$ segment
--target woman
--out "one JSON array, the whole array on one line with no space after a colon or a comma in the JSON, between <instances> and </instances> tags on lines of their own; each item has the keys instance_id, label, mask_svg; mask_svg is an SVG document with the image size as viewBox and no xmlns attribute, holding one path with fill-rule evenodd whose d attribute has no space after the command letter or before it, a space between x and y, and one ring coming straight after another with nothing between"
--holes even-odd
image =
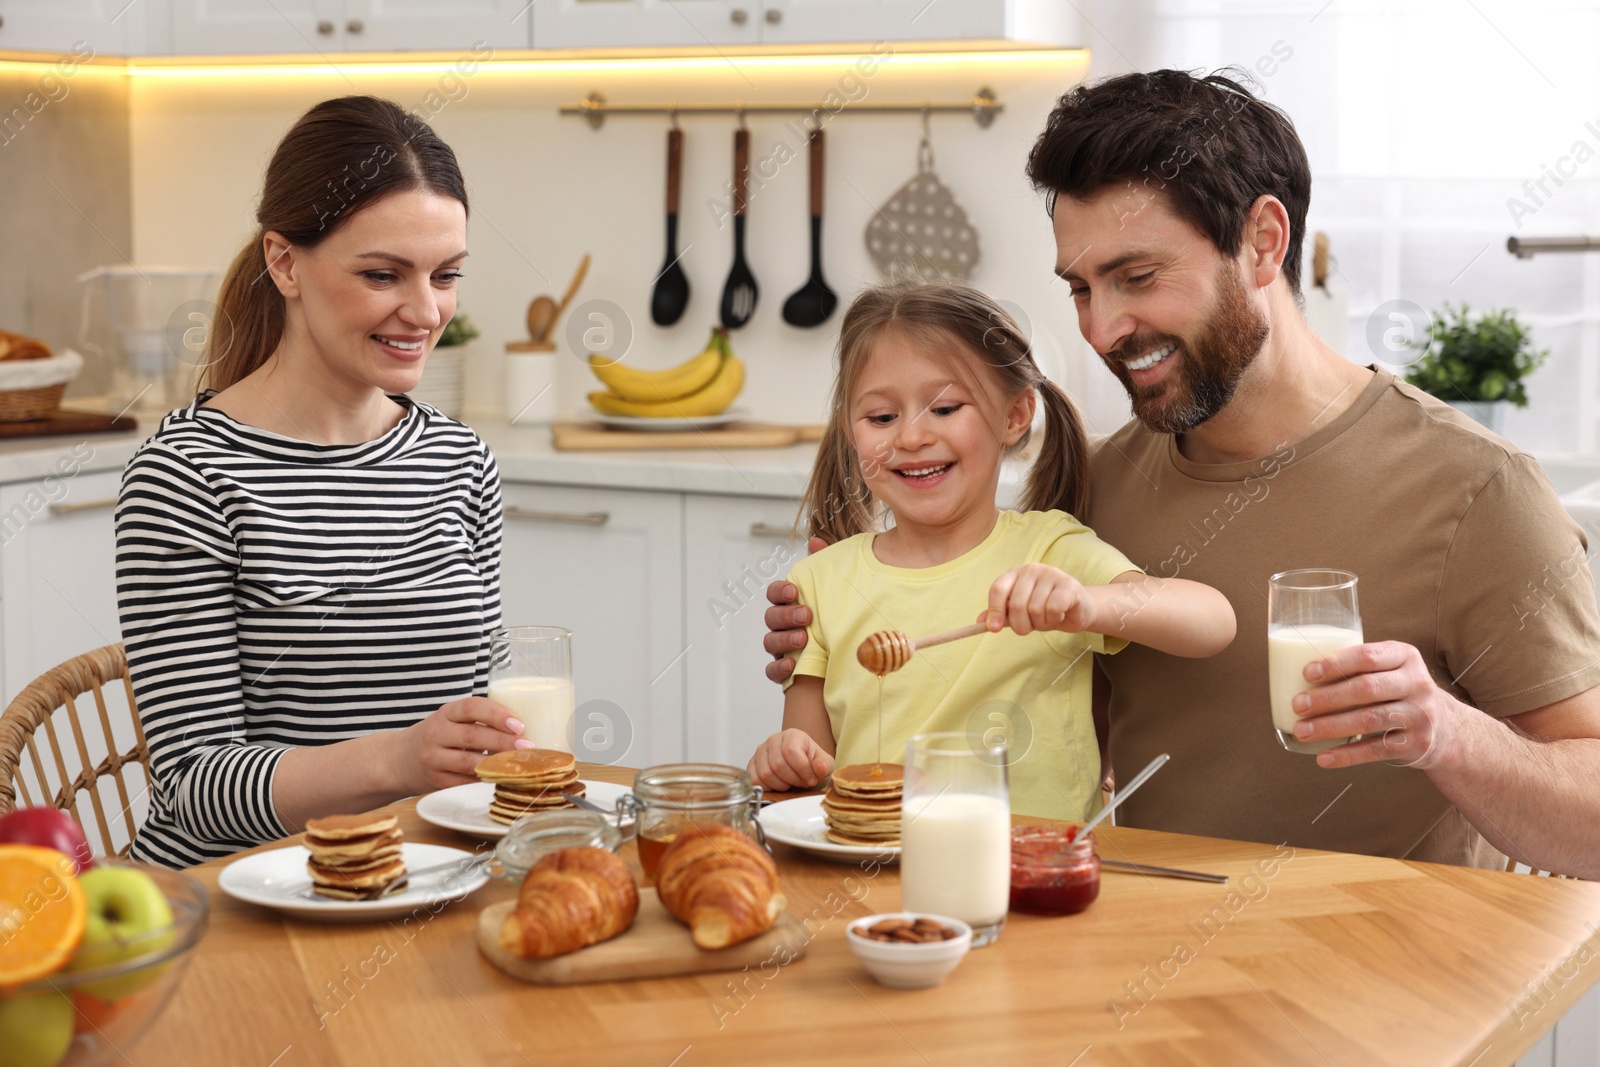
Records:
<instances>
[{"instance_id":1,"label":"woman","mask_svg":"<svg viewBox=\"0 0 1600 1067\"><path fill-rule=\"evenodd\" d=\"M296 832L313 816L370 809L408 795L468 781L482 752L530 746L506 710L474 694L486 691L489 633L499 625L500 488L494 457L472 430L402 395L417 385L426 356L454 312L466 237L467 195L453 152L428 127L388 101L353 96L314 106L284 137L268 166L257 230L222 281L201 391L192 404L169 414L125 470L116 518L119 608L130 668L151 757L153 806L132 847L139 860L182 867Z\"/></svg>"}]
</instances>

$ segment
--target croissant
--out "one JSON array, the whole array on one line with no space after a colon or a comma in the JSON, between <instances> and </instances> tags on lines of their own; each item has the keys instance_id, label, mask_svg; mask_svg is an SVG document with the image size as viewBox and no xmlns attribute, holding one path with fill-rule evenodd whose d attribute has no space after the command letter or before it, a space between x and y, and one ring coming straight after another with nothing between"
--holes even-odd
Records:
<instances>
[{"instance_id":1,"label":"croissant","mask_svg":"<svg viewBox=\"0 0 1600 1067\"><path fill-rule=\"evenodd\" d=\"M670 913L690 927L694 944L703 949L717 949L751 939L769 930L786 906L774 861L763 848L747 836L726 826L694 827L683 832L666 848L658 864L657 889L661 902Z\"/></svg>"},{"instance_id":2,"label":"croissant","mask_svg":"<svg viewBox=\"0 0 1600 1067\"><path fill-rule=\"evenodd\" d=\"M42 342L22 335L0 330L0 360L15 360L48 358L52 355L49 347Z\"/></svg>"},{"instance_id":3,"label":"croissant","mask_svg":"<svg viewBox=\"0 0 1600 1067\"><path fill-rule=\"evenodd\" d=\"M526 958L544 958L564 954L614 937L630 928L639 907L638 891L625 861L605 849L585 846L561 849L542 857L529 871L521 887L515 909L506 917L499 932L499 944L510 954Z\"/></svg>"}]
</instances>

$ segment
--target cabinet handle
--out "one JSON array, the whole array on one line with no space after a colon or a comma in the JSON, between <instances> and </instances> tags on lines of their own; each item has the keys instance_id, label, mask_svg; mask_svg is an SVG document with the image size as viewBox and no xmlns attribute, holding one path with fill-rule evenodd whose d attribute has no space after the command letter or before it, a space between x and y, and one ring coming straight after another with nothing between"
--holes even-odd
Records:
<instances>
[{"instance_id":1,"label":"cabinet handle","mask_svg":"<svg viewBox=\"0 0 1600 1067\"><path fill-rule=\"evenodd\" d=\"M363 32L364 28L364 24L362 20L356 19L352 19L347 22L346 29L350 34L359 34Z\"/></svg>"},{"instance_id":2,"label":"cabinet handle","mask_svg":"<svg viewBox=\"0 0 1600 1067\"><path fill-rule=\"evenodd\" d=\"M792 528L757 522L750 525L749 533L752 538L776 538L784 540L797 540L803 537L802 532Z\"/></svg>"},{"instance_id":3,"label":"cabinet handle","mask_svg":"<svg viewBox=\"0 0 1600 1067\"><path fill-rule=\"evenodd\" d=\"M777 8L767 8L764 13L765 21L769 24L776 25L782 22L783 14L782 10Z\"/></svg>"},{"instance_id":4,"label":"cabinet handle","mask_svg":"<svg viewBox=\"0 0 1600 1067\"><path fill-rule=\"evenodd\" d=\"M735 8L730 11L730 19L733 24L738 25L744 25L748 19L748 14L746 10L742 8Z\"/></svg>"},{"instance_id":5,"label":"cabinet handle","mask_svg":"<svg viewBox=\"0 0 1600 1067\"><path fill-rule=\"evenodd\" d=\"M502 513L507 518L540 522L590 526L600 527L608 523L611 517L609 512L568 513L521 508L514 506L505 506Z\"/></svg>"},{"instance_id":6,"label":"cabinet handle","mask_svg":"<svg viewBox=\"0 0 1600 1067\"><path fill-rule=\"evenodd\" d=\"M329 20L322 20L317 23L316 29L319 34L324 36L333 34L335 31L335 24Z\"/></svg>"},{"instance_id":7,"label":"cabinet handle","mask_svg":"<svg viewBox=\"0 0 1600 1067\"><path fill-rule=\"evenodd\" d=\"M117 497L108 498L72 503L52 503L49 508L52 515L60 515L115 506L118 502Z\"/></svg>"}]
</instances>

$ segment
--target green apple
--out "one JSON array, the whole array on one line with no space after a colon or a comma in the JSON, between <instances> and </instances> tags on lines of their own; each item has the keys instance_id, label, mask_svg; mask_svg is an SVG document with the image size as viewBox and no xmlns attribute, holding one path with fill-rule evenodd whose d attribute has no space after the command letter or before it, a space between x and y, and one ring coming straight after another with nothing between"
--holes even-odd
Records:
<instances>
[{"instance_id":1,"label":"green apple","mask_svg":"<svg viewBox=\"0 0 1600 1067\"><path fill-rule=\"evenodd\" d=\"M73 1040L74 1010L70 1001L59 992L48 992L43 994L0 997L0 1049L4 1049L3 1060L7 1067L55 1067L66 1057Z\"/></svg>"},{"instance_id":2,"label":"green apple","mask_svg":"<svg viewBox=\"0 0 1600 1067\"><path fill-rule=\"evenodd\" d=\"M173 916L168 901L155 880L145 872L129 867L99 866L81 874L77 880L84 893L88 912L82 941L67 970L79 972L111 966L128 959L160 952L171 945ZM159 978L166 966L157 966L130 973L82 983L78 988L105 1001L116 1001L135 994ZM167 931L150 937L152 931Z\"/></svg>"}]
</instances>

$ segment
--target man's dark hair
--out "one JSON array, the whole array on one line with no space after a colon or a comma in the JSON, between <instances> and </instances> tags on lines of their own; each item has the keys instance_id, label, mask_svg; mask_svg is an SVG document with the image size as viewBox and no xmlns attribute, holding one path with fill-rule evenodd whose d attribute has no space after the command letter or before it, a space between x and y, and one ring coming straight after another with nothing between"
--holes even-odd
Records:
<instances>
[{"instance_id":1,"label":"man's dark hair","mask_svg":"<svg viewBox=\"0 0 1600 1067\"><path fill-rule=\"evenodd\" d=\"M1287 114L1246 90L1249 75L1237 70L1200 77L1176 69L1114 76L1093 85L1079 85L1060 98L1029 155L1026 173L1036 189L1047 191L1046 209L1052 216L1058 194L1084 200L1113 185L1130 185L1138 196L1164 192L1175 213L1207 235L1224 256L1237 255L1249 209L1258 197L1269 193L1283 203L1292 229L1282 268L1291 291L1299 296L1302 247L1310 195L1310 172L1305 150Z\"/></svg>"}]
</instances>

